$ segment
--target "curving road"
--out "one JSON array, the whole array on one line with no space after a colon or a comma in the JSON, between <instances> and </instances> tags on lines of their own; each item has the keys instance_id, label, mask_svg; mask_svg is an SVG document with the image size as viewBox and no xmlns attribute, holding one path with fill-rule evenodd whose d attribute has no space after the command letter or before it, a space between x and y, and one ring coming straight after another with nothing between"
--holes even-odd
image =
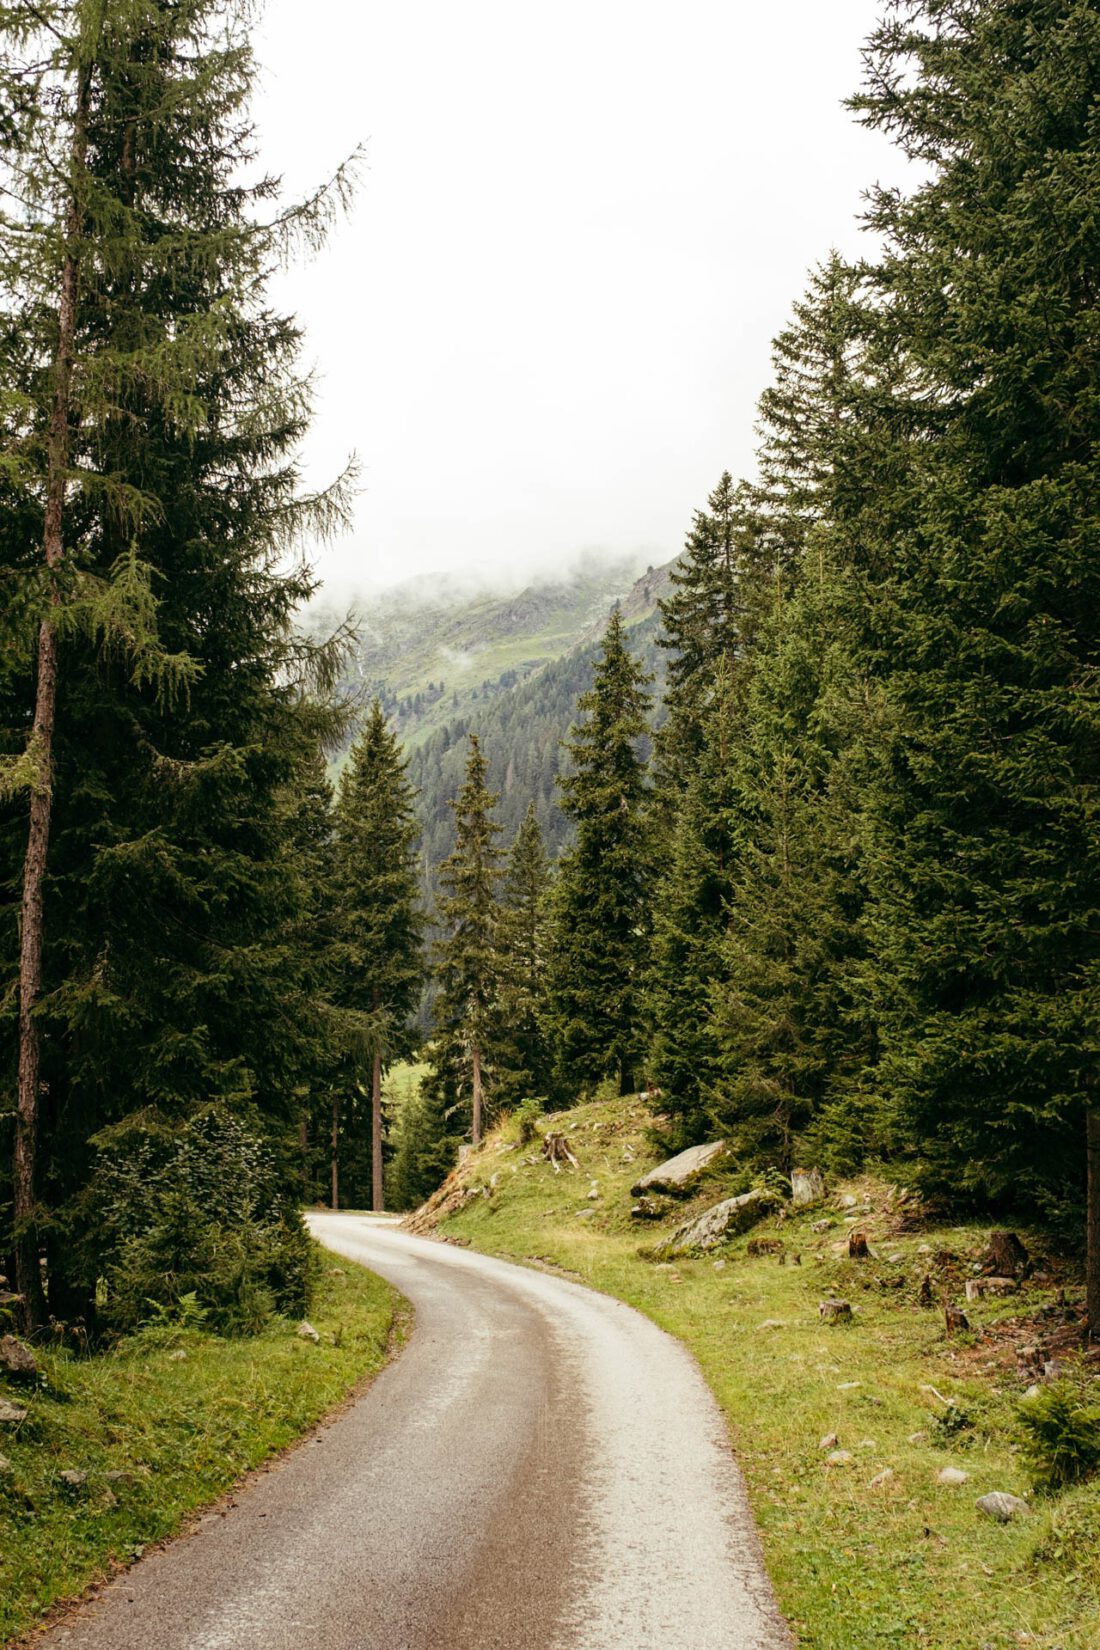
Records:
<instances>
[{"instance_id":1,"label":"curving road","mask_svg":"<svg viewBox=\"0 0 1100 1650\"><path fill-rule=\"evenodd\" d=\"M787 1650L790 1642L766 1580L739 1473L729 1452L721 1416L693 1361L680 1345L630 1308L566 1280L416 1237L367 1216L312 1215L309 1223L323 1244L389 1279L416 1308L416 1328L405 1350L357 1402L274 1470L250 1480L228 1512L208 1514L190 1534L139 1563L39 1642L72 1650L628 1650Z\"/></svg>"}]
</instances>

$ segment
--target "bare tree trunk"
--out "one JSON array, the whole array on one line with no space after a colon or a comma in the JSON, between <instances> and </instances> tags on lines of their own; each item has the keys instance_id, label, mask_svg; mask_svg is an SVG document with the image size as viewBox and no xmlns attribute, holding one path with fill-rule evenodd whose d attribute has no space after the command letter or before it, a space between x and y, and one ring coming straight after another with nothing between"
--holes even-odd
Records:
<instances>
[{"instance_id":1,"label":"bare tree trunk","mask_svg":"<svg viewBox=\"0 0 1100 1650\"><path fill-rule=\"evenodd\" d=\"M331 1147L331 1195L330 1204L331 1208L334 1212L339 1209L338 1156L339 1102L335 1094L332 1101Z\"/></svg>"},{"instance_id":2,"label":"bare tree trunk","mask_svg":"<svg viewBox=\"0 0 1100 1650\"><path fill-rule=\"evenodd\" d=\"M480 1047L475 1043L472 1048L473 1083L472 1088L472 1143L475 1147L479 1145L481 1140L482 1114L482 1086L481 1053Z\"/></svg>"},{"instance_id":3,"label":"bare tree trunk","mask_svg":"<svg viewBox=\"0 0 1100 1650\"><path fill-rule=\"evenodd\" d=\"M1088 1176L1087 1183L1087 1317L1089 1336L1100 1344L1100 1110L1089 1109L1086 1119L1086 1135Z\"/></svg>"},{"instance_id":4,"label":"bare tree trunk","mask_svg":"<svg viewBox=\"0 0 1100 1650\"><path fill-rule=\"evenodd\" d=\"M36 766L31 786L27 845L22 882L19 980L19 1041L17 1103L13 1160L13 1211L15 1234L16 1287L22 1298L21 1312L24 1330L31 1333L46 1320L36 1224L37 1199L36 1176L39 1127L40 1037L35 1013L41 993L44 944L43 904L52 810L53 748L57 698L58 642L54 621L48 615L39 626L35 706L30 749ZM84 163L91 78L90 67L82 63L78 75L71 157L73 174L66 216L67 247L61 270L53 400L48 434L43 550L49 573L55 574L64 559L63 522L73 414L71 390L78 287L77 240L82 226L76 179ZM60 598L54 580L50 598L55 605Z\"/></svg>"},{"instance_id":5,"label":"bare tree trunk","mask_svg":"<svg viewBox=\"0 0 1100 1650\"><path fill-rule=\"evenodd\" d=\"M382 1213L384 1207L383 1176L381 1080L382 1073L381 1052L375 1051L372 1064L372 1106L371 1115L372 1137L372 1175L371 1184L373 1212Z\"/></svg>"},{"instance_id":6,"label":"bare tree trunk","mask_svg":"<svg viewBox=\"0 0 1100 1650\"><path fill-rule=\"evenodd\" d=\"M303 1112L299 1120L299 1148L300 1158L303 1202L308 1204L311 1200L311 1178L309 1168L309 1132L307 1115Z\"/></svg>"}]
</instances>

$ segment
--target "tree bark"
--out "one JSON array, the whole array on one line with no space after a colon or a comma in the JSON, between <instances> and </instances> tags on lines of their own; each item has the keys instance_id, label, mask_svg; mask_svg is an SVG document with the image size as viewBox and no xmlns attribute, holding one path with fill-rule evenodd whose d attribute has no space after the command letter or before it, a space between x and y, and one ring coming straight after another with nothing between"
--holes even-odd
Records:
<instances>
[{"instance_id":1,"label":"tree bark","mask_svg":"<svg viewBox=\"0 0 1100 1650\"><path fill-rule=\"evenodd\" d=\"M381 1080L382 1073L381 1052L375 1051L372 1063L372 1090L371 1113L372 1143L372 1175L371 1184L373 1212L382 1213L384 1208L383 1177Z\"/></svg>"},{"instance_id":2,"label":"tree bark","mask_svg":"<svg viewBox=\"0 0 1100 1650\"><path fill-rule=\"evenodd\" d=\"M1092 1340L1100 1343L1100 1109L1089 1109L1086 1118L1087 1173L1087 1315L1088 1331Z\"/></svg>"},{"instance_id":3,"label":"tree bark","mask_svg":"<svg viewBox=\"0 0 1100 1650\"><path fill-rule=\"evenodd\" d=\"M309 1163L309 1132L307 1115L303 1112L299 1119L299 1147L303 1202L308 1204L311 1200L311 1179Z\"/></svg>"},{"instance_id":4,"label":"tree bark","mask_svg":"<svg viewBox=\"0 0 1100 1650\"><path fill-rule=\"evenodd\" d=\"M21 1312L24 1332L31 1333L45 1322L45 1304L36 1227L40 1073L40 1038L36 1012L42 988L44 943L44 893L52 812L53 744L57 705L58 639L53 616L48 614L39 626L35 702L31 741L35 770L31 786L27 844L22 880L19 979L17 1107L13 1159L13 1220L15 1231L16 1289L22 1297ZM85 161L91 80L90 64L82 63L78 70L74 124L70 153L72 172L65 224L66 248L61 271L53 397L47 441L46 492L43 531L43 555L52 576L64 560L63 524L73 416L72 379L78 288L78 241L82 219L76 181ZM51 579L51 603L60 601L55 577Z\"/></svg>"},{"instance_id":5,"label":"tree bark","mask_svg":"<svg viewBox=\"0 0 1100 1650\"><path fill-rule=\"evenodd\" d=\"M481 1140L482 1114L482 1088L481 1051L478 1045L474 1044L472 1050L473 1081L472 1090L472 1143L475 1147L479 1145Z\"/></svg>"},{"instance_id":6,"label":"tree bark","mask_svg":"<svg viewBox=\"0 0 1100 1650\"><path fill-rule=\"evenodd\" d=\"M339 1209L338 1153L339 1104L338 1098L334 1096L332 1102L331 1147L331 1187L330 1208L335 1211Z\"/></svg>"}]
</instances>

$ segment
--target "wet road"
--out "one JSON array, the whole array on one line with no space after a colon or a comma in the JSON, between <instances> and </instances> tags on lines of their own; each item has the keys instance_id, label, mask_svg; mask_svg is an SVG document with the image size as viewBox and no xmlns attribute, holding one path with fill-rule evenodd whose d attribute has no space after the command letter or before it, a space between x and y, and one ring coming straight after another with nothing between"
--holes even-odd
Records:
<instances>
[{"instance_id":1,"label":"wet road","mask_svg":"<svg viewBox=\"0 0 1100 1650\"><path fill-rule=\"evenodd\" d=\"M680 1345L630 1308L571 1282L407 1234L367 1216L310 1215L311 1228L331 1250L367 1265L394 1284L416 1308L416 1326L407 1347L358 1401L270 1472L250 1480L227 1513L208 1514L189 1535L145 1559L38 1642L71 1650L627 1650L780 1650L790 1642L770 1592L740 1480L716 1405L692 1360Z\"/></svg>"}]
</instances>

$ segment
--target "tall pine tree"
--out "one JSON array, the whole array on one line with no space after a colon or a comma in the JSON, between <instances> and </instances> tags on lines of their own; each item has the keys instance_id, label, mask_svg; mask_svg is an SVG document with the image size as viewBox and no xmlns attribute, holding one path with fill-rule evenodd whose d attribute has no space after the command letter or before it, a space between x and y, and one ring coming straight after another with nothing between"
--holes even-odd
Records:
<instances>
[{"instance_id":1,"label":"tall pine tree","mask_svg":"<svg viewBox=\"0 0 1100 1650\"><path fill-rule=\"evenodd\" d=\"M532 802L511 845L501 891L497 945L501 1041L496 1089L501 1105L549 1093L551 1074L546 1034L547 899L551 877L536 810Z\"/></svg>"},{"instance_id":2,"label":"tall pine tree","mask_svg":"<svg viewBox=\"0 0 1100 1650\"><path fill-rule=\"evenodd\" d=\"M614 1075L624 1095L635 1085L642 1057L644 984L648 958L651 853L645 766L639 747L647 729L647 680L627 648L621 616L616 608L607 627L592 689L579 699L580 720L566 746L571 766L560 782L563 809L576 826L575 842L562 858L551 906L548 1025L559 1084L572 1093Z\"/></svg>"}]
</instances>

